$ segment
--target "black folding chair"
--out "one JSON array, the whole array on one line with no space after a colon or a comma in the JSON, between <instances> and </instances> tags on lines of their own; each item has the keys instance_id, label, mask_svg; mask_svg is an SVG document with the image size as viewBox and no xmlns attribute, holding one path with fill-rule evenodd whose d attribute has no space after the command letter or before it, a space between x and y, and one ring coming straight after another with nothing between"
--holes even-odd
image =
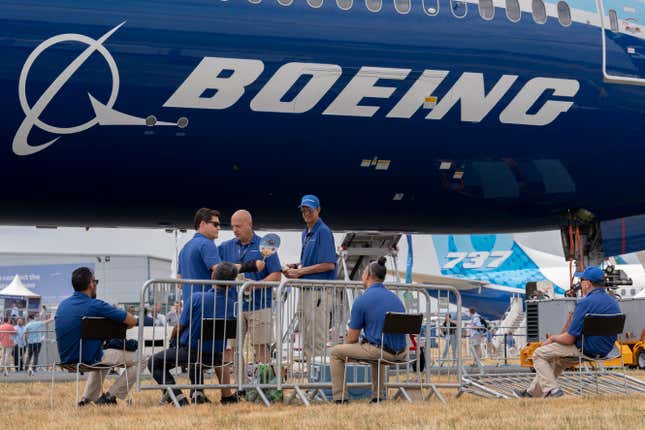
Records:
<instances>
[{"instance_id":1,"label":"black folding chair","mask_svg":"<svg viewBox=\"0 0 645 430\"><path fill-rule=\"evenodd\" d=\"M221 367L223 372L225 367L234 364L234 361L224 362L224 353L226 349L226 341L237 337L237 319L209 318L202 318L201 335L198 341L198 354L195 366L200 366L201 368L214 369ZM203 351L203 344L210 341L224 341L224 347L222 351L210 351L213 352L221 352L221 363L216 363L212 360L211 363L204 363L202 359L204 352L208 353L208 351ZM215 354L210 354L212 358Z\"/></svg>"},{"instance_id":2,"label":"black folding chair","mask_svg":"<svg viewBox=\"0 0 645 430\"><path fill-rule=\"evenodd\" d=\"M124 347L123 351L125 352L125 343L127 326L121 322L99 317L83 317L81 323L81 334L79 342L79 360L75 363L55 363L52 368L51 391L51 408L54 409L54 373L56 367L72 372L76 372L76 407L78 407L79 397L79 388L80 376L82 373L106 370L108 371L116 368L127 367L126 362L109 365L87 364L82 362L83 341L92 340L98 340L103 341L113 339L120 339L124 341ZM130 394L129 383L126 371L126 386ZM127 403L131 404L131 396Z\"/></svg>"},{"instance_id":3,"label":"black folding chair","mask_svg":"<svg viewBox=\"0 0 645 430\"><path fill-rule=\"evenodd\" d=\"M380 379L381 367L383 363L396 366L398 371L399 366L404 365L409 365L416 362L416 372L419 383L422 384L420 372L420 347L417 353L415 359L409 360L405 359L403 360L391 361L383 358L384 350L384 335L391 334L416 335L419 340L423 319L423 314L413 314L390 312L386 312L385 319L381 336L380 349L380 357L375 360L358 360L358 362L372 363L377 362L377 391L376 395L377 403L380 403L381 393ZM343 379L343 387L341 399L344 401L344 397L346 388L346 370ZM350 358L346 356L345 365L349 362ZM397 389L405 393L404 388L400 387ZM372 379L376 376L372 374ZM409 396L404 396L409 400Z\"/></svg>"},{"instance_id":4,"label":"black folding chair","mask_svg":"<svg viewBox=\"0 0 645 430\"><path fill-rule=\"evenodd\" d=\"M623 386L627 395L627 382L625 368L624 358L620 347L615 344L610 352L604 356L597 355L593 356L586 355L584 351L584 344L585 336L617 336L623 332L626 316L622 313L618 314L586 314L583 321L582 335L581 343L582 347L579 356L579 392L581 396L583 391L582 378L582 372L583 362L591 362L595 364L596 372L593 372L596 386L596 393L599 392L597 371L602 368L602 361L616 359L620 357L624 376L625 386Z\"/></svg>"}]
</instances>

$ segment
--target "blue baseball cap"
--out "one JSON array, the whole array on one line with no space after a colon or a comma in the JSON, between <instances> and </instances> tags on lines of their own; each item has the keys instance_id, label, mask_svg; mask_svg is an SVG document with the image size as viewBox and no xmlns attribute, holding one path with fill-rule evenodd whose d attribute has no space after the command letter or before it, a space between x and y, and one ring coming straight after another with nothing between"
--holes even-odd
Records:
<instances>
[{"instance_id":1,"label":"blue baseball cap","mask_svg":"<svg viewBox=\"0 0 645 430\"><path fill-rule=\"evenodd\" d=\"M597 282L601 281L604 277L604 271L600 268L593 266L589 266L584 271L580 272L574 272L574 276L578 278L588 280L592 282Z\"/></svg>"},{"instance_id":2,"label":"blue baseball cap","mask_svg":"<svg viewBox=\"0 0 645 430\"><path fill-rule=\"evenodd\" d=\"M306 195L302 197L299 207L305 206L314 209L316 209L320 207L320 202L318 198L314 195Z\"/></svg>"}]
</instances>

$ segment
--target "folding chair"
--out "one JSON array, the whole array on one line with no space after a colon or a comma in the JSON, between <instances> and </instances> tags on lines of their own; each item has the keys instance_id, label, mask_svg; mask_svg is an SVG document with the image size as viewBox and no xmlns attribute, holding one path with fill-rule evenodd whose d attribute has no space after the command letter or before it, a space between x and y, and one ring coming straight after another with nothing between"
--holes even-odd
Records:
<instances>
[{"instance_id":1,"label":"folding chair","mask_svg":"<svg viewBox=\"0 0 645 430\"><path fill-rule=\"evenodd\" d=\"M234 364L234 361L224 362L224 354L226 347L226 341L237 337L237 319L202 318L201 336L198 340L198 352L197 359L195 366L208 369L214 369L221 367L223 372L225 367ZM221 364L210 363L203 363L202 359L203 355L203 343L210 341L224 341L224 349L222 352L222 360ZM220 352L214 350L211 352Z\"/></svg>"},{"instance_id":2,"label":"folding chair","mask_svg":"<svg viewBox=\"0 0 645 430\"><path fill-rule=\"evenodd\" d=\"M596 371L594 372L594 378L596 386L596 394L599 392L597 372L602 368L602 361L615 359L619 357L621 358L625 387L624 385L625 394L627 394L627 382L624 359L621 349L615 344L608 354L604 356L589 356L584 353L584 342L585 336L617 336L623 332L625 321L625 314L586 314L583 321L581 349L579 356L579 392L581 396L583 391L582 378L582 368L583 362L591 362L595 363Z\"/></svg>"},{"instance_id":3,"label":"folding chair","mask_svg":"<svg viewBox=\"0 0 645 430\"><path fill-rule=\"evenodd\" d=\"M399 366L404 365L409 365L416 362L416 371L418 380L421 388L422 384L419 359L421 354L417 353L415 359L411 360L390 361L383 358L384 348L383 350L385 334L392 334L415 335L420 340L421 329L423 321L423 314L411 314L391 312L386 312L384 324L381 336L380 349L380 357L375 360L351 360L363 363L377 363L377 403L380 403L381 391L380 381L381 365L384 363L390 365L396 365L398 371ZM346 385L346 371L343 377L343 387L341 400L344 400ZM411 401L404 388L399 387L397 392L402 392L407 400ZM345 365L349 362L350 358L346 356Z\"/></svg>"},{"instance_id":4,"label":"folding chair","mask_svg":"<svg viewBox=\"0 0 645 430\"><path fill-rule=\"evenodd\" d=\"M109 370L121 367L126 368L126 362L109 365L90 365L82 362L83 341L92 340L99 340L103 341L113 339L120 339L124 340L124 353L127 326L121 322L99 317L83 317L81 323L81 334L79 342L79 360L75 363L56 363L52 366L51 383L51 408L54 409L54 374L56 367L60 367L61 369L76 373L76 385L75 389L76 395L75 402L75 406L78 407L79 397L79 387L80 377L81 373L105 370ZM126 371L126 386L130 394L129 385ZM131 402L131 396L128 400L129 405Z\"/></svg>"}]
</instances>

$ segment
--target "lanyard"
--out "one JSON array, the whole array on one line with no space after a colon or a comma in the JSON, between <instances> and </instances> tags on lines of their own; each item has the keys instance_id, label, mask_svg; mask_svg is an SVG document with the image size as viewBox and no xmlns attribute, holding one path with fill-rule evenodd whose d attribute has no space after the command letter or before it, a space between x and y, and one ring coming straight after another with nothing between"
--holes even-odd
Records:
<instances>
[{"instance_id":1,"label":"lanyard","mask_svg":"<svg viewBox=\"0 0 645 430\"><path fill-rule=\"evenodd\" d=\"M313 236L313 232L309 232L305 234L305 238L304 238L302 246L300 259L300 263L303 264L303 257L305 249L307 245Z\"/></svg>"},{"instance_id":2,"label":"lanyard","mask_svg":"<svg viewBox=\"0 0 645 430\"><path fill-rule=\"evenodd\" d=\"M244 258L247 254L250 249L251 243L250 243L245 246L241 244L238 245L238 250L239 262L242 263ZM244 252L242 252L242 248L244 248Z\"/></svg>"}]
</instances>

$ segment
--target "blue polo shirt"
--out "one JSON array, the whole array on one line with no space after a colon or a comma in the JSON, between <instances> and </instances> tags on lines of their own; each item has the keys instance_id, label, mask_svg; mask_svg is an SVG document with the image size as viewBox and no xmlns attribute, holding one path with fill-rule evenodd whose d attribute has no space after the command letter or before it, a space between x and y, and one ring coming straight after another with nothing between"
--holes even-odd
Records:
<instances>
[{"instance_id":1,"label":"blue polo shirt","mask_svg":"<svg viewBox=\"0 0 645 430\"><path fill-rule=\"evenodd\" d=\"M364 337L368 342L376 345L380 345L385 317L386 312L405 312L405 309L400 299L392 292L385 288L382 283L377 283L372 285L355 301L351 311L350 328L364 331ZM401 351L405 349L406 345L405 335L401 334L386 334L384 337L384 346L395 351Z\"/></svg>"},{"instance_id":2,"label":"blue polo shirt","mask_svg":"<svg viewBox=\"0 0 645 430\"><path fill-rule=\"evenodd\" d=\"M74 294L61 302L58 307L55 317L55 327L57 344L61 363L77 363L79 359L79 346L81 331L81 321L83 317L102 317L121 322L126 318L127 313L101 300L91 298L80 292L74 292ZM86 364L94 364L100 361L103 355L101 347L102 341L98 340L83 340L82 361Z\"/></svg>"},{"instance_id":3,"label":"blue polo shirt","mask_svg":"<svg viewBox=\"0 0 645 430\"><path fill-rule=\"evenodd\" d=\"M47 328L45 322L32 320L32 321L28 323L25 327L25 332L27 335L27 343L32 344L41 343L45 336L45 332Z\"/></svg>"},{"instance_id":4,"label":"blue polo shirt","mask_svg":"<svg viewBox=\"0 0 645 430\"><path fill-rule=\"evenodd\" d=\"M184 246L179 255L177 273L184 279L188 279L211 280L211 267L221 262L220 255L214 242L200 233L196 233L190 241ZM182 287L182 297L185 307L188 306L188 300L193 292L198 292L207 291L212 289L211 285L201 286L203 285L185 284Z\"/></svg>"},{"instance_id":5,"label":"blue polo shirt","mask_svg":"<svg viewBox=\"0 0 645 430\"><path fill-rule=\"evenodd\" d=\"M301 239L302 244L301 259L302 268L322 263L332 263L336 264L337 259L333 235L328 226L320 218L309 233L306 227L302 232ZM336 279L336 267L333 270L302 276L301 279L311 279L332 280Z\"/></svg>"},{"instance_id":6,"label":"blue polo shirt","mask_svg":"<svg viewBox=\"0 0 645 430\"><path fill-rule=\"evenodd\" d=\"M179 342L180 346L188 346L190 342L191 348L197 348L199 339L201 334L201 324L202 318L211 318L234 319L234 301L231 296L233 289L229 287L228 292L222 288L218 288L204 293L199 292L193 294L191 298L192 302L192 306L184 306L180 319L180 325L185 327L180 337ZM214 342L214 351L222 353L224 350L224 342L219 340ZM207 352L213 350L213 340L204 342L202 347L202 351Z\"/></svg>"},{"instance_id":7,"label":"blue polo shirt","mask_svg":"<svg viewBox=\"0 0 645 430\"><path fill-rule=\"evenodd\" d=\"M254 233L250 243L245 246L236 238L223 242L218 248L221 260L235 264L264 259L259 249L261 237ZM272 288L256 288L251 302L245 298L243 305L243 311L263 309L272 305ZM244 273L245 278L250 280L259 281L265 278L272 273L281 272L281 265L277 252L265 260L265 268L259 272L254 272Z\"/></svg>"},{"instance_id":8,"label":"blue polo shirt","mask_svg":"<svg viewBox=\"0 0 645 430\"><path fill-rule=\"evenodd\" d=\"M576 337L576 346L581 349L582 331L585 314L613 314L622 313L618 303L601 288L596 288L588 293L583 299L578 302L575 308L571 323L567 331L568 334ZM585 336L584 349L585 355L595 356L596 355L604 356L611 351L617 338L616 336Z\"/></svg>"}]
</instances>

